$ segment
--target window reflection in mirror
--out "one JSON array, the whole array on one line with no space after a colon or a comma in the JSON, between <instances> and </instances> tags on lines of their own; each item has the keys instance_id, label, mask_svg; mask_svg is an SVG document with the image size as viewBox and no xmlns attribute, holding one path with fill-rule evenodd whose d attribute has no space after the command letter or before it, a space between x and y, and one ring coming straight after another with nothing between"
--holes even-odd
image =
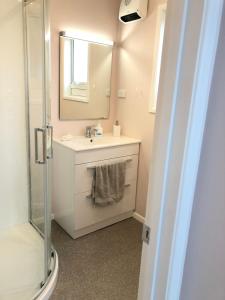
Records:
<instances>
[{"instance_id":1,"label":"window reflection in mirror","mask_svg":"<svg viewBox=\"0 0 225 300\"><path fill-rule=\"evenodd\" d=\"M89 87L88 68L89 64L88 41L77 40L66 38L64 38L64 99L85 102L89 102L89 97L88 93Z\"/></svg>"},{"instance_id":2,"label":"window reflection in mirror","mask_svg":"<svg viewBox=\"0 0 225 300\"><path fill-rule=\"evenodd\" d=\"M61 36L60 37L60 119L64 120L95 119L108 118L109 114L110 91L111 81L112 55L112 46L110 45L95 43L84 40Z\"/></svg>"}]
</instances>

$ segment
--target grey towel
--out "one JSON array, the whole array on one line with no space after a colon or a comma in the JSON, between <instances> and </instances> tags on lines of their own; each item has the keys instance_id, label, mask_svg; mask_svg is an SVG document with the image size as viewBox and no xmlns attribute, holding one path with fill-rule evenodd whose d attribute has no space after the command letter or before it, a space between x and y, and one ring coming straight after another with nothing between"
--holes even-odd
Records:
<instances>
[{"instance_id":1,"label":"grey towel","mask_svg":"<svg viewBox=\"0 0 225 300\"><path fill-rule=\"evenodd\" d=\"M114 163L116 164L104 165L95 167L92 186L92 192L91 197L95 205L104 206L111 204L115 202L119 202L123 198L124 192L125 178L126 162Z\"/></svg>"}]
</instances>

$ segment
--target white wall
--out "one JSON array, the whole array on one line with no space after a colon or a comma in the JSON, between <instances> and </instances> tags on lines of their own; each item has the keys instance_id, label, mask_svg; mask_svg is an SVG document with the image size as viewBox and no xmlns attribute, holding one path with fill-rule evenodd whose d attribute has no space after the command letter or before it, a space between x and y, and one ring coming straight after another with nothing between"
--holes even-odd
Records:
<instances>
[{"instance_id":1,"label":"white wall","mask_svg":"<svg viewBox=\"0 0 225 300\"><path fill-rule=\"evenodd\" d=\"M225 298L225 199L225 102L225 86L224 82L225 76L225 9L222 23L219 48L218 50L213 82L211 92L209 109L200 166L194 205L185 267L184 272L182 290L180 300L224 300Z\"/></svg>"},{"instance_id":2,"label":"white wall","mask_svg":"<svg viewBox=\"0 0 225 300\"><path fill-rule=\"evenodd\" d=\"M157 12L158 6L167 2L167 0L149 0L148 14L145 20L136 23L124 24L119 22L119 30L118 39L120 43L118 53L118 89L126 89L127 93L126 99L117 99L116 106L116 117L122 125L122 134L132 137L141 139L140 157L139 164L138 180L137 191L136 210L140 215L145 216L146 205L149 177L149 167L152 155L151 151L153 142L155 118L155 114L149 113L149 104L151 92L152 79L154 63L154 54L157 30Z\"/></svg>"},{"instance_id":3,"label":"white wall","mask_svg":"<svg viewBox=\"0 0 225 300\"><path fill-rule=\"evenodd\" d=\"M0 34L1 38L0 55L0 138L1 136L0 146L0 229L8 227L18 223L23 223L27 221L28 217L27 175L26 137L25 110L24 82L23 49L22 24L22 9L21 4L16 0L8 0L6 1L0 0Z\"/></svg>"},{"instance_id":4,"label":"white wall","mask_svg":"<svg viewBox=\"0 0 225 300\"><path fill-rule=\"evenodd\" d=\"M108 40L117 41L118 14L119 10L120 0L50 0L51 41L52 45L51 49L52 61L52 81L51 85L52 115L52 123L54 127L54 135L58 137L69 133L75 135L83 135L86 125L96 125L96 120L59 121L59 32L61 31L84 32ZM109 119L103 120L101 122L105 132L112 132L112 128L115 117L116 80L117 58L117 54L116 47L114 47L112 69L112 80L110 104L110 112Z\"/></svg>"}]
</instances>

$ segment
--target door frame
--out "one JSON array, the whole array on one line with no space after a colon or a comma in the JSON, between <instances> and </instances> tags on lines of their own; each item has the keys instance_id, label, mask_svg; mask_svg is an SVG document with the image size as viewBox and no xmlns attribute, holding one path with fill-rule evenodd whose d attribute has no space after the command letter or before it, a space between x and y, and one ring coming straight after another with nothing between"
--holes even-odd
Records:
<instances>
[{"instance_id":1,"label":"door frame","mask_svg":"<svg viewBox=\"0 0 225 300\"><path fill-rule=\"evenodd\" d=\"M151 229L150 244L143 243L138 300L179 300L185 260L197 177L207 113L210 90L216 55L224 0L169 0L167 6L167 15L162 63L159 90L152 163L150 172L149 189L145 222Z\"/></svg>"}]
</instances>

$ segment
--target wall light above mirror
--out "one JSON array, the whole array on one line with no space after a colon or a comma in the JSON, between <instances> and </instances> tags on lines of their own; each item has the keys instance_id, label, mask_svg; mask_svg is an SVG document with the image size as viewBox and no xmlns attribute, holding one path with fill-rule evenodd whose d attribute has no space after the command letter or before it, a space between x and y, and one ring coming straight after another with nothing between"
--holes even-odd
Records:
<instances>
[{"instance_id":1,"label":"wall light above mirror","mask_svg":"<svg viewBox=\"0 0 225 300\"><path fill-rule=\"evenodd\" d=\"M75 38L75 34L70 36L65 32L61 32L60 35L60 120L105 119L109 116L111 88L112 51L113 47L113 42L104 42L98 39L87 40L79 38Z\"/></svg>"}]
</instances>

